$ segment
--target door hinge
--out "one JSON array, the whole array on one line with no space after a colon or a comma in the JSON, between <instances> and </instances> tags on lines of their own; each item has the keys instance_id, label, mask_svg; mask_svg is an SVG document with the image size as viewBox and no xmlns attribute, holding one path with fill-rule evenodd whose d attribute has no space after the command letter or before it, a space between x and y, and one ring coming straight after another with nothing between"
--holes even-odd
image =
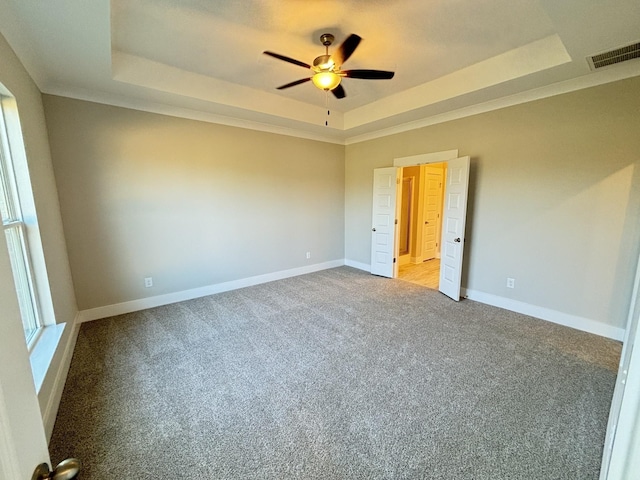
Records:
<instances>
[{"instance_id":1,"label":"door hinge","mask_svg":"<svg viewBox=\"0 0 640 480\"><path fill-rule=\"evenodd\" d=\"M397 225L398 223L398 219L395 219L394 224Z\"/></svg>"},{"instance_id":2,"label":"door hinge","mask_svg":"<svg viewBox=\"0 0 640 480\"><path fill-rule=\"evenodd\" d=\"M396 258L393 258L393 263L396 263Z\"/></svg>"}]
</instances>

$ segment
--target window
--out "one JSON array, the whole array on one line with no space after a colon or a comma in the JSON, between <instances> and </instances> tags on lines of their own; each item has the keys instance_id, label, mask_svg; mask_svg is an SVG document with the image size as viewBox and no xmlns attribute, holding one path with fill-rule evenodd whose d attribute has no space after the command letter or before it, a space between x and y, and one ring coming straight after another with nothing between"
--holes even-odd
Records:
<instances>
[{"instance_id":1,"label":"window","mask_svg":"<svg viewBox=\"0 0 640 480\"><path fill-rule=\"evenodd\" d=\"M27 226L23 217L20 201L20 193L16 176L16 166L13 159L9 132L8 117L5 112L6 98L0 95L0 208L3 227L8 249L26 341L32 345L42 324L40 317L33 274L27 241Z\"/></svg>"}]
</instances>

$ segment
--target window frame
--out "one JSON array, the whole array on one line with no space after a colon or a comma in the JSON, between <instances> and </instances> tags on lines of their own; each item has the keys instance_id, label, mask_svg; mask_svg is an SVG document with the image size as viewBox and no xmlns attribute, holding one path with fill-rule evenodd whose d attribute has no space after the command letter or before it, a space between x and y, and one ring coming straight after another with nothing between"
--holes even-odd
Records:
<instances>
[{"instance_id":1,"label":"window frame","mask_svg":"<svg viewBox=\"0 0 640 480\"><path fill-rule=\"evenodd\" d=\"M16 158L26 164L22 168L28 173L20 124L16 108L7 109L7 106L15 107L15 99L7 95L0 88L0 177L3 205L1 215L3 230L11 262L14 285L18 294L18 300L27 348L31 351L41 335L46 323L42 314L41 302L37 285L37 275L32 258L32 250L29 239L31 225L25 220L22 198L33 194L27 177L28 187L25 192L16 167ZM13 243L9 240L8 232L15 232ZM19 139L15 138L16 129L20 135ZM14 256L14 249L20 252ZM18 151L24 155L17 155Z\"/></svg>"}]
</instances>

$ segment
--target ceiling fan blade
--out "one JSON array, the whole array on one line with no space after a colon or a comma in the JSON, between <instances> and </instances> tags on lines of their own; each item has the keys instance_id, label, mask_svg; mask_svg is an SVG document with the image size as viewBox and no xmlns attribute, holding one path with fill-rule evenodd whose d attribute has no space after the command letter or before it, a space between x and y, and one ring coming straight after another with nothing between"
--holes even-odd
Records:
<instances>
[{"instance_id":1,"label":"ceiling fan blade","mask_svg":"<svg viewBox=\"0 0 640 480\"><path fill-rule=\"evenodd\" d=\"M284 61L290 63L303 67L310 69L311 67L309 64L296 60L292 58L268 51L264 51L263 53L265 54Z\"/></svg>"},{"instance_id":2,"label":"ceiling fan blade","mask_svg":"<svg viewBox=\"0 0 640 480\"><path fill-rule=\"evenodd\" d=\"M309 78L306 78L302 79L277 87L278 90L280 90L292 87L300 84L305 83L311 80L310 76Z\"/></svg>"},{"instance_id":3,"label":"ceiling fan blade","mask_svg":"<svg viewBox=\"0 0 640 480\"><path fill-rule=\"evenodd\" d=\"M346 93L342 85L339 85L332 90L331 90L335 97L339 99L345 98L346 94Z\"/></svg>"},{"instance_id":4,"label":"ceiling fan blade","mask_svg":"<svg viewBox=\"0 0 640 480\"><path fill-rule=\"evenodd\" d=\"M390 79L394 77L394 72L388 71L377 70L363 69L358 69L354 70L346 70L341 72L348 78L365 79L370 79L374 80L381 79Z\"/></svg>"},{"instance_id":5,"label":"ceiling fan blade","mask_svg":"<svg viewBox=\"0 0 640 480\"><path fill-rule=\"evenodd\" d=\"M355 34L351 34L338 48L331 57L336 65L339 67L344 64L357 48L361 40L361 37Z\"/></svg>"}]
</instances>

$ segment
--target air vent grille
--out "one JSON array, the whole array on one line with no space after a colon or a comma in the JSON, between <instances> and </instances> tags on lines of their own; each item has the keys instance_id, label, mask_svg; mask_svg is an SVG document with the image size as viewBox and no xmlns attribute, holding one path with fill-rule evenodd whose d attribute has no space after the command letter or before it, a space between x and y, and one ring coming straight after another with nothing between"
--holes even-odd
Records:
<instances>
[{"instance_id":1,"label":"air vent grille","mask_svg":"<svg viewBox=\"0 0 640 480\"><path fill-rule=\"evenodd\" d=\"M588 57L587 59L592 70L594 70L615 64L635 59L640 58L640 42L623 47L596 55Z\"/></svg>"}]
</instances>

